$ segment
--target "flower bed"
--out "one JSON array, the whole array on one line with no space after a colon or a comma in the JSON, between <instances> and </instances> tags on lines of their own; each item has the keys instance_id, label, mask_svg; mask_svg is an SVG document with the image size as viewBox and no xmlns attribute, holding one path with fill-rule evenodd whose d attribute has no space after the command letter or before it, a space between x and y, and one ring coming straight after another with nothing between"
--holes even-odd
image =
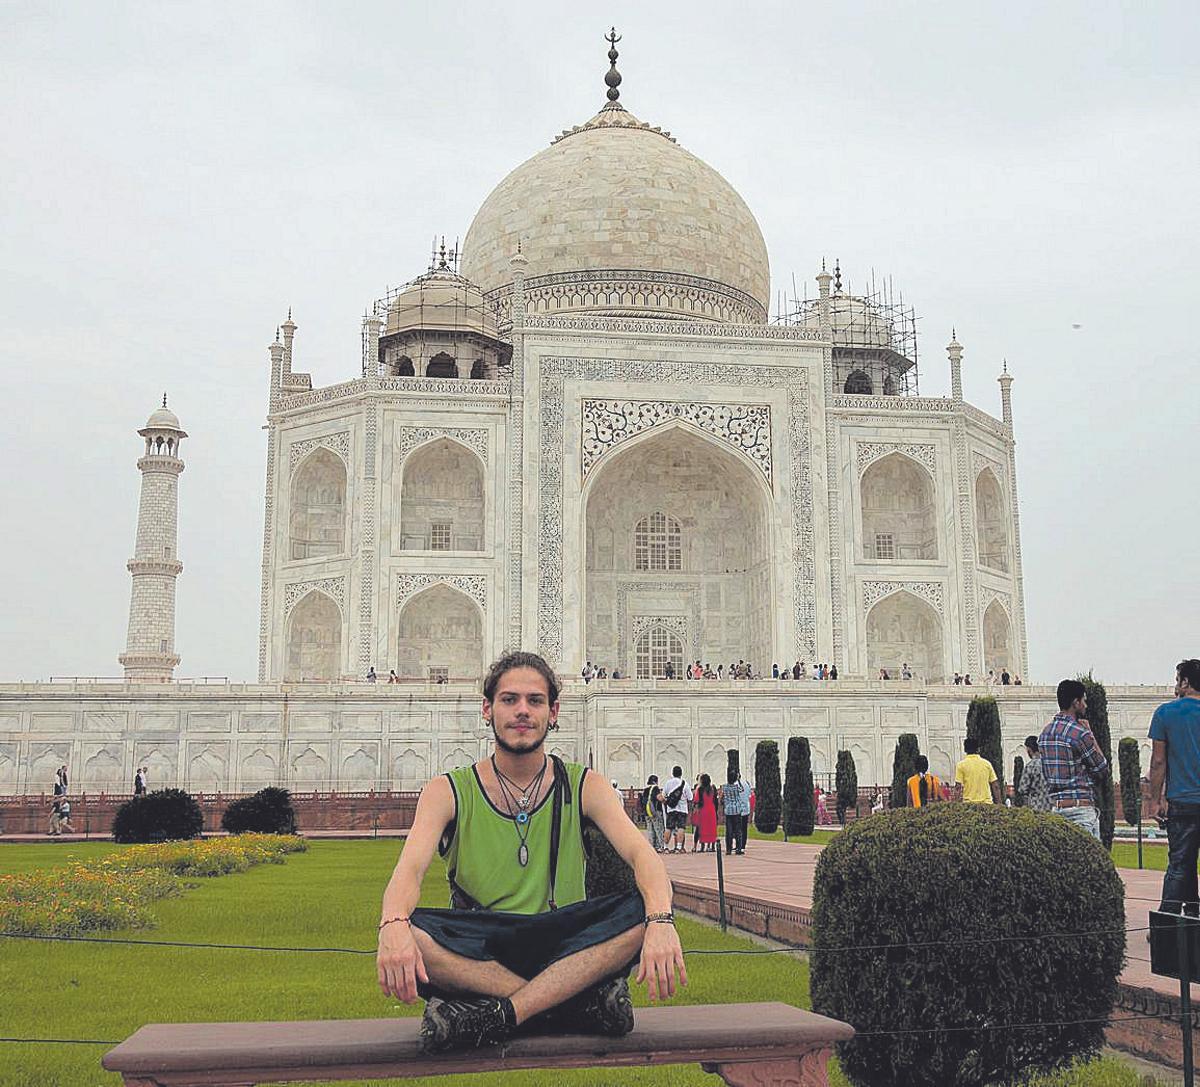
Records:
<instances>
[{"instance_id":1,"label":"flower bed","mask_svg":"<svg viewBox=\"0 0 1200 1087\"><path fill-rule=\"evenodd\" d=\"M0 877L0 931L34 935L66 936L113 929L150 927L155 923L150 904L162 898L181 894L190 878L217 876L244 870L261 863L283 864L286 854L307 850L307 844L300 837L247 834L233 837L133 846L97 860L23 874Z\"/></svg>"}]
</instances>

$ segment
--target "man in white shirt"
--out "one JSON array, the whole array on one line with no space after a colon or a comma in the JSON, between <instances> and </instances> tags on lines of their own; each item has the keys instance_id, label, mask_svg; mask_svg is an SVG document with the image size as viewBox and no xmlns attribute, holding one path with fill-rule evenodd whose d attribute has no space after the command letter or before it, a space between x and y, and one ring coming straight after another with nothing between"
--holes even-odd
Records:
<instances>
[{"instance_id":1,"label":"man in white shirt","mask_svg":"<svg viewBox=\"0 0 1200 1087\"><path fill-rule=\"evenodd\" d=\"M666 851L684 853L685 832L688 824L689 804L693 797L692 789L684 777L681 767L677 765L672 768L672 776L662 787L662 791L666 813ZM672 838L676 844L672 848Z\"/></svg>"}]
</instances>

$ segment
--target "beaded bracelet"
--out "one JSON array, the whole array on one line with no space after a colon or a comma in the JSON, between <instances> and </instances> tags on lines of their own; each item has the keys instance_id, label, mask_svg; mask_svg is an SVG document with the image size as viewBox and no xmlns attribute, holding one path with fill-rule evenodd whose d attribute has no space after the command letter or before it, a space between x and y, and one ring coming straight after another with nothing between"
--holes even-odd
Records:
<instances>
[{"instance_id":1,"label":"beaded bracelet","mask_svg":"<svg viewBox=\"0 0 1200 1087\"><path fill-rule=\"evenodd\" d=\"M380 931L387 925L398 922L406 923L412 925L408 916L398 916L381 921L378 927L378 931Z\"/></svg>"},{"instance_id":2,"label":"beaded bracelet","mask_svg":"<svg viewBox=\"0 0 1200 1087\"><path fill-rule=\"evenodd\" d=\"M652 923L661 923L674 924L674 918L673 911L655 914L647 915L644 921L644 925L647 926Z\"/></svg>"}]
</instances>

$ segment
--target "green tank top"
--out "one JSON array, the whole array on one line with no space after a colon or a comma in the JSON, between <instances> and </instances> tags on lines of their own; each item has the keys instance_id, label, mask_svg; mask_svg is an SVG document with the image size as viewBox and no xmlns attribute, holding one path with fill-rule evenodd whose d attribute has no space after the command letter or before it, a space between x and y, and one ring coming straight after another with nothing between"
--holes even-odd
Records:
<instances>
[{"instance_id":1,"label":"green tank top","mask_svg":"<svg viewBox=\"0 0 1200 1087\"><path fill-rule=\"evenodd\" d=\"M474 765L448 772L456 804L455 820L441 849L452 889L455 885L486 910L531 914L543 913L549 910L549 868L553 802L553 788L533 812L528 825L529 864L522 868L517 858L520 843L514 818L496 808L485 793ZM575 763L565 763L570 789L570 802L562 805L559 851L555 893L556 905L561 907L586 899L586 863L582 834L582 785L586 768ZM553 774L552 764L546 773Z\"/></svg>"}]
</instances>

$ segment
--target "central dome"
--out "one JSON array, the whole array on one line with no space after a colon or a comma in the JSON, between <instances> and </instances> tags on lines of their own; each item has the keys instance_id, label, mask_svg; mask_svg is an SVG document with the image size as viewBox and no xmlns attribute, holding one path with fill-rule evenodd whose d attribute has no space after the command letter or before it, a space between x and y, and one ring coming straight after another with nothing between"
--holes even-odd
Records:
<instances>
[{"instance_id":1,"label":"central dome","mask_svg":"<svg viewBox=\"0 0 1200 1087\"><path fill-rule=\"evenodd\" d=\"M742 323L764 322L769 298L769 268L765 244L757 222L741 197L719 173L677 144L667 133L643 123L613 100L586 124L566 131L547 148L511 172L484 201L463 242L461 272L506 307L512 281L510 262L519 247L529 263L526 277L527 313L589 313Z\"/></svg>"}]
</instances>

